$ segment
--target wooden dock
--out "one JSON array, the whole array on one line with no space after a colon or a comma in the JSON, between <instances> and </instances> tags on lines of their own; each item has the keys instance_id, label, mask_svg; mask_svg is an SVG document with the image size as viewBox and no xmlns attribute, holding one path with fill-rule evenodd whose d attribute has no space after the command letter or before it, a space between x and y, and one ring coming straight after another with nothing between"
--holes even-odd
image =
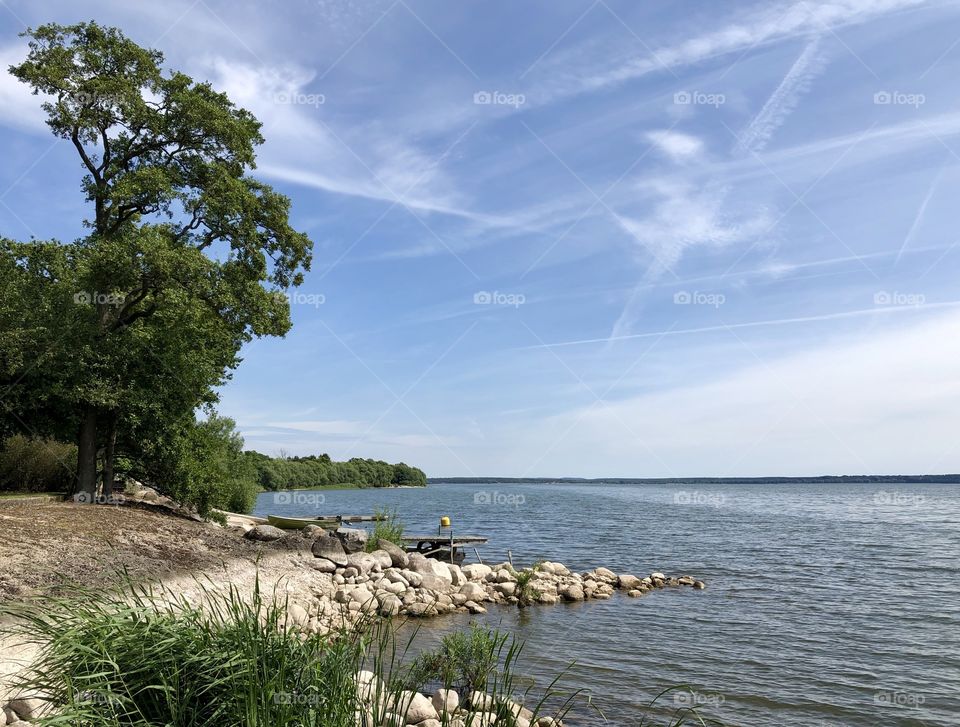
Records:
<instances>
[{"instance_id":1,"label":"wooden dock","mask_svg":"<svg viewBox=\"0 0 960 727\"><path fill-rule=\"evenodd\" d=\"M450 563L463 561L465 555L463 550L467 547L485 545L488 541L488 537L473 535L458 535L451 533L440 533L428 535L403 535L403 541L408 552L416 552L428 557L449 553Z\"/></svg>"}]
</instances>

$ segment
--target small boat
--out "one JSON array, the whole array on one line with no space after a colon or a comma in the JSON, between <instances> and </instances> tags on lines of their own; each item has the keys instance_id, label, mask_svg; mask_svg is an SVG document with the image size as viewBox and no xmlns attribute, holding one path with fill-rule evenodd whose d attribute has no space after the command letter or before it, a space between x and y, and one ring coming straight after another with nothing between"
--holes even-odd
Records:
<instances>
[{"instance_id":1,"label":"small boat","mask_svg":"<svg viewBox=\"0 0 960 727\"><path fill-rule=\"evenodd\" d=\"M276 527L284 529L302 529L309 525L314 525L325 528L336 528L340 526L342 519L338 516L321 516L310 518L287 517L272 515L267 515L267 519L268 523Z\"/></svg>"}]
</instances>

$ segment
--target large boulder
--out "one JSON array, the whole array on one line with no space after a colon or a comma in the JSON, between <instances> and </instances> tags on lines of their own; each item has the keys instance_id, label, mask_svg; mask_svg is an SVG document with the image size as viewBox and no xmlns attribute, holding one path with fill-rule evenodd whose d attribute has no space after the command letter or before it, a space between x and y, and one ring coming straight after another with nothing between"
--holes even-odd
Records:
<instances>
[{"instance_id":1,"label":"large boulder","mask_svg":"<svg viewBox=\"0 0 960 727\"><path fill-rule=\"evenodd\" d=\"M446 582L447 587L452 584L453 578L447 564L434 559L422 557L414 557L412 554L409 561L409 568L413 571L424 575L433 576Z\"/></svg>"},{"instance_id":2,"label":"large boulder","mask_svg":"<svg viewBox=\"0 0 960 727\"><path fill-rule=\"evenodd\" d=\"M577 601L583 601L585 597L584 589L578 585L569 585L560 590L559 595L563 600L572 602Z\"/></svg>"},{"instance_id":3,"label":"large boulder","mask_svg":"<svg viewBox=\"0 0 960 727\"><path fill-rule=\"evenodd\" d=\"M432 705L439 715L447 714L452 716L459 706L459 695L455 690L441 688L436 691L432 698Z\"/></svg>"},{"instance_id":4,"label":"large boulder","mask_svg":"<svg viewBox=\"0 0 960 727\"><path fill-rule=\"evenodd\" d=\"M284 531L274 526L265 524L260 524L247 531L244 536L245 538L261 542L267 542L279 540L285 535Z\"/></svg>"},{"instance_id":5,"label":"large boulder","mask_svg":"<svg viewBox=\"0 0 960 727\"><path fill-rule=\"evenodd\" d=\"M480 602L481 601L486 600L487 595L485 589L480 584L473 582L469 582L461 586L459 593L463 594L468 600Z\"/></svg>"},{"instance_id":6,"label":"large boulder","mask_svg":"<svg viewBox=\"0 0 960 727\"><path fill-rule=\"evenodd\" d=\"M479 564L470 564L462 567L462 571L466 578L471 581L484 581L492 572L492 568L486 565L477 563Z\"/></svg>"},{"instance_id":7,"label":"large boulder","mask_svg":"<svg viewBox=\"0 0 960 727\"><path fill-rule=\"evenodd\" d=\"M407 568L409 561L409 556L401 547L387 540L380 539L377 544L379 549L384 551L390 555L392 566L398 568Z\"/></svg>"},{"instance_id":8,"label":"large boulder","mask_svg":"<svg viewBox=\"0 0 960 727\"><path fill-rule=\"evenodd\" d=\"M467 579L459 565L447 563L446 566L451 577L451 585L457 589L466 583Z\"/></svg>"},{"instance_id":9,"label":"large boulder","mask_svg":"<svg viewBox=\"0 0 960 727\"><path fill-rule=\"evenodd\" d=\"M371 552L370 555L377 563L382 571L391 567L392 567L392 559L389 553L383 549L378 549Z\"/></svg>"},{"instance_id":10,"label":"large boulder","mask_svg":"<svg viewBox=\"0 0 960 727\"><path fill-rule=\"evenodd\" d=\"M594 570L596 578L602 581L613 583L616 583L618 576L612 571L603 567L601 567Z\"/></svg>"},{"instance_id":11,"label":"large boulder","mask_svg":"<svg viewBox=\"0 0 960 727\"><path fill-rule=\"evenodd\" d=\"M429 719L437 719L439 716L431 701L426 697L418 692L402 692L398 700L403 709L401 710L406 719L406 724L417 724Z\"/></svg>"},{"instance_id":12,"label":"large boulder","mask_svg":"<svg viewBox=\"0 0 960 727\"><path fill-rule=\"evenodd\" d=\"M642 584L642 580L636 576L627 574L623 574L618 577L618 585L621 590L635 590L640 588Z\"/></svg>"},{"instance_id":13,"label":"large boulder","mask_svg":"<svg viewBox=\"0 0 960 727\"><path fill-rule=\"evenodd\" d=\"M348 554L360 552L364 550L368 537L366 530L356 528L340 527L335 531L335 535L340 541L344 549Z\"/></svg>"},{"instance_id":14,"label":"large boulder","mask_svg":"<svg viewBox=\"0 0 960 727\"><path fill-rule=\"evenodd\" d=\"M327 532L315 539L312 546L313 555L319 558L325 558L338 566L342 567L347 565L346 553L340 540Z\"/></svg>"},{"instance_id":15,"label":"large boulder","mask_svg":"<svg viewBox=\"0 0 960 727\"><path fill-rule=\"evenodd\" d=\"M371 554L359 552L357 553L352 553L346 556L346 566L355 568L360 575L366 575L379 566L378 560Z\"/></svg>"},{"instance_id":16,"label":"large boulder","mask_svg":"<svg viewBox=\"0 0 960 727\"><path fill-rule=\"evenodd\" d=\"M326 532L321 526L310 524L301 529L301 536L311 541L325 534Z\"/></svg>"}]
</instances>

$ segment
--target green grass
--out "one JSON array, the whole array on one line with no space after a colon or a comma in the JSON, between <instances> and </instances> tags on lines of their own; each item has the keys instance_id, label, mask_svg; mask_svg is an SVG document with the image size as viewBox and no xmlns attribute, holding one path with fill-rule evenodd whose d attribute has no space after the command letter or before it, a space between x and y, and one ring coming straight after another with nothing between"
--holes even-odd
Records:
<instances>
[{"instance_id":1,"label":"green grass","mask_svg":"<svg viewBox=\"0 0 960 727\"><path fill-rule=\"evenodd\" d=\"M39 609L35 604L0 608L0 617L14 617L14 628L40 648L40 658L18 687L30 693L43 694L55 707L55 714L39 721L49 727L277 727L358 727L357 712L371 711L370 727L381 724L389 703L402 699L401 690L410 686L411 660L407 658L415 634L405 643L399 643L390 621L372 620L357 630L324 636L302 632L287 623L284 603L257 590L245 599L234 590L223 596L205 590L203 611L168 592L162 604L150 590L128 586L116 592L78 592L70 597L47 599ZM436 683L449 686L480 685L496 701L500 727L515 726L507 698L518 697L516 672L521 646L496 632L476 632L447 638L445 648L456 657L456 670L432 674ZM530 707L539 715L563 716L576 695L562 695L553 682ZM367 706L352 676L364 668L378 675L374 705ZM440 722L448 726L454 718L447 714Z\"/></svg>"},{"instance_id":2,"label":"green grass","mask_svg":"<svg viewBox=\"0 0 960 727\"><path fill-rule=\"evenodd\" d=\"M388 541L403 549L404 545L403 539L404 525L395 511L376 509L374 514L377 519L374 523L374 528L367 541L365 548L369 553L379 548L380 541Z\"/></svg>"}]
</instances>

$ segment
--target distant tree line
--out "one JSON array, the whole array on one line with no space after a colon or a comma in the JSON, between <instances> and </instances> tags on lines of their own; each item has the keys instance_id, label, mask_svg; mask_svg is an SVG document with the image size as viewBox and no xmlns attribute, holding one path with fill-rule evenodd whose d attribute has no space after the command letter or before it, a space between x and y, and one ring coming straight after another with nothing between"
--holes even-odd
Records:
<instances>
[{"instance_id":1,"label":"distant tree line","mask_svg":"<svg viewBox=\"0 0 960 727\"><path fill-rule=\"evenodd\" d=\"M332 460L328 454L272 458L256 451L246 451L244 456L252 463L256 473L256 480L261 489L272 491L290 489L345 485L363 487L423 486L427 485L427 478L422 470L403 463L392 464L378 460L355 458L342 462Z\"/></svg>"}]
</instances>

